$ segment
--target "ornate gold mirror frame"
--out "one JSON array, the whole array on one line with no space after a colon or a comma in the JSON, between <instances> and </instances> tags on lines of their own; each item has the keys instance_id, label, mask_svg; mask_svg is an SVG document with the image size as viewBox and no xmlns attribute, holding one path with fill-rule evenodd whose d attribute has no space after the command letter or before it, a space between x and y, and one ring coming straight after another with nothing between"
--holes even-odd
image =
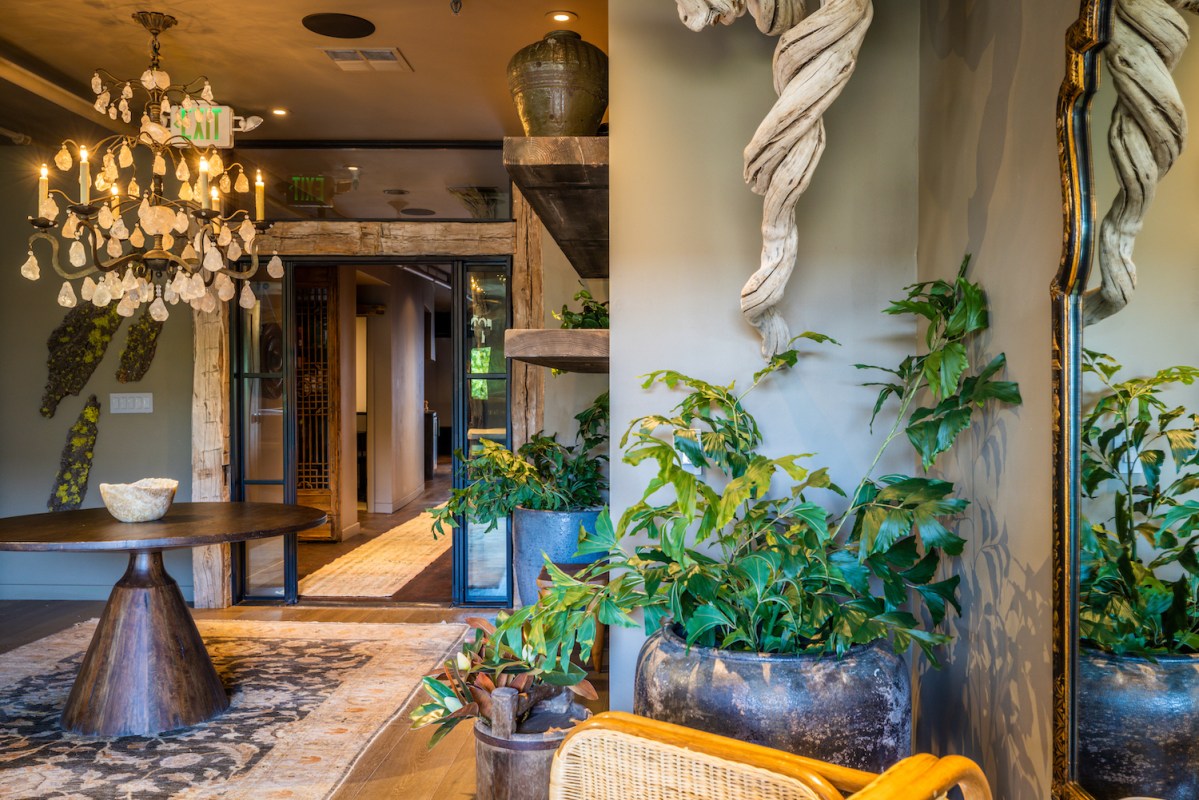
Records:
<instances>
[{"instance_id":1,"label":"ornate gold mirror frame","mask_svg":"<svg viewBox=\"0 0 1199 800\"><path fill-rule=\"evenodd\" d=\"M1079 18L1066 34L1067 71L1058 99L1057 124L1063 195L1064 229L1063 250L1058 274L1051 285L1053 342L1053 576L1054 588L1053 611L1053 795L1059 800L1091 797L1078 783L1075 767L1075 677L1077 668L1078 626L1077 584L1081 494L1079 477L1083 300L1092 261L1095 210L1090 142L1090 105L1098 85L1102 50L1110 38L1111 0L1082 0Z\"/></svg>"}]
</instances>

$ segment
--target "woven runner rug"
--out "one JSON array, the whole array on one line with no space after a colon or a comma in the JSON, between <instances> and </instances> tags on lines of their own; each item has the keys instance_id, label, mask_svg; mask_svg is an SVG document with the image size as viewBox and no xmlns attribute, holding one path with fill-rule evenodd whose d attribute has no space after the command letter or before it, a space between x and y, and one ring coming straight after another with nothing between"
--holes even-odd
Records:
<instances>
[{"instance_id":1,"label":"woven runner rug","mask_svg":"<svg viewBox=\"0 0 1199 800\"><path fill-rule=\"evenodd\" d=\"M452 538L448 533L434 540L432 533L432 517L426 512L417 517L365 543L300 580L298 593L307 597L391 597L450 548Z\"/></svg>"},{"instance_id":2,"label":"woven runner rug","mask_svg":"<svg viewBox=\"0 0 1199 800\"><path fill-rule=\"evenodd\" d=\"M360 755L417 690L420 679L453 649L466 630L464 625L289 622L199 620L197 624L231 697L231 707L216 719L192 728L151 737L88 738L62 732L57 720L95 625L94 620L0 655L0 796L7 800L51 798L55 800L197 800L201 798L286 798L290 800L316 800L327 797L341 784Z\"/></svg>"}]
</instances>

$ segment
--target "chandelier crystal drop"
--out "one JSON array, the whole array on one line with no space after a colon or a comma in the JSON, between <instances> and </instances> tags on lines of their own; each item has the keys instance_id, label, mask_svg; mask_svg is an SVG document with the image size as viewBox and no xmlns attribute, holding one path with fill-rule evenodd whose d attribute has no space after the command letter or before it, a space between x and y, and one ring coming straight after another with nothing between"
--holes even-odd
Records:
<instances>
[{"instance_id":1,"label":"chandelier crystal drop","mask_svg":"<svg viewBox=\"0 0 1199 800\"><path fill-rule=\"evenodd\" d=\"M132 17L151 34L149 67L137 79L119 79L100 69L90 79L97 113L132 124L137 96L145 96L136 129L107 138L92 146L67 139L52 159L67 189L51 188L50 167L41 165L36 212L29 220L36 230L30 237L28 257L19 271L27 280L39 280L42 265L49 264L63 280L57 303L69 309L82 300L103 308L114 302L118 313L129 317L144 305L154 320L163 321L170 315L167 306L185 302L197 311L212 312L222 302L236 301L249 310L258 302L248 282L259 269L258 236L271 226L264 218L264 184L261 171L255 173L253 212L234 207L251 188L247 168L216 148L231 146L231 141L198 144L193 132L201 127L210 134L222 122L232 130L232 109L215 104L212 87L204 76L185 83L174 83L160 63L159 35L176 24L175 17L157 12L137 12ZM282 263L276 254L266 270L273 279L283 276ZM65 266L60 251L65 248Z\"/></svg>"}]
</instances>

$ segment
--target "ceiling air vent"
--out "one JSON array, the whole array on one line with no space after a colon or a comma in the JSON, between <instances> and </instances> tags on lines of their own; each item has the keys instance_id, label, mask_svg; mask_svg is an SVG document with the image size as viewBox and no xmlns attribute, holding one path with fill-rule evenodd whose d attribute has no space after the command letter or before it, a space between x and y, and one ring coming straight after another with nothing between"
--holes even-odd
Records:
<instances>
[{"instance_id":1,"label":"ceiling air vent","mask_svg":"<svg viewBox=\"0 0 1199 800\"><path fill-rule=\"evenodd\" d=\"M412 68L398 48L380 48L364 49L330 48L321 50L340 70L351 72L380 71L378 72L413 72Z\"/></svg>"}]
</instances>

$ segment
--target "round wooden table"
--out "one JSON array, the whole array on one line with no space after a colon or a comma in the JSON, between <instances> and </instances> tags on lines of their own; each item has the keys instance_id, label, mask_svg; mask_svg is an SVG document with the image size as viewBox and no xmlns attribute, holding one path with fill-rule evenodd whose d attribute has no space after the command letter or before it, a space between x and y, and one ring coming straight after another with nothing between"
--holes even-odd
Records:
<instances>
[{"instance_id":1,"label":"round wooden table","mask_svg":"<svg viewBox=\"0 0 1199 800\"><path fill-rule=\"evenodd\" d=\"M84 552L129 551L129 566L111 593L60 718L65 729L76 733L99 736L152 735L165 731L191 726L215 717L228 707L229 701L178 586L164 568L162 550L228 543L277 536L325 524L327 515L319 509L295 505L260 503L178 503L159 521L122 524L102 508L38 514L0 519L0 550Z\"/></svg>"}]
</instances>

